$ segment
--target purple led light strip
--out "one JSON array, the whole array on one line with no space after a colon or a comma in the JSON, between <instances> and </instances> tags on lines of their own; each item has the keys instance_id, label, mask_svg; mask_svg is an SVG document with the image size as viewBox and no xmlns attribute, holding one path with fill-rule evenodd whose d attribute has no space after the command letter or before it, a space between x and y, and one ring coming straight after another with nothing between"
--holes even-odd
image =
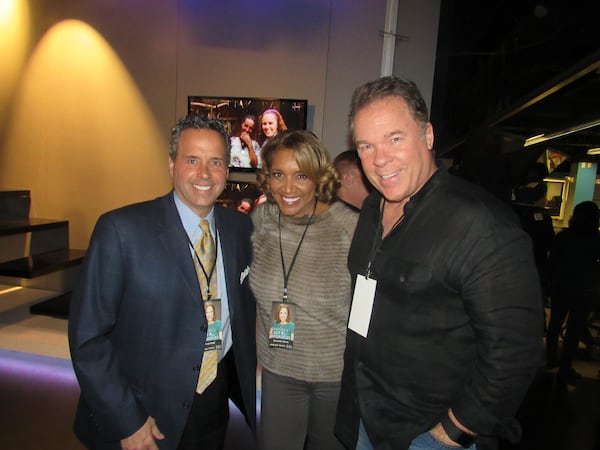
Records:
<instances>
[{"instance_id":1,"label":"purple led light strip","mask_svg":"<svg viewBox=\"0 0 600 450\"><path fill-rule=\"evenodd\" d=\"M15 351L0 349L0 372L18 376L19 378L28 377L39 378L51 382L66 384L77 384L70 360L50 357Z\"/></svg>"}]
</instances>

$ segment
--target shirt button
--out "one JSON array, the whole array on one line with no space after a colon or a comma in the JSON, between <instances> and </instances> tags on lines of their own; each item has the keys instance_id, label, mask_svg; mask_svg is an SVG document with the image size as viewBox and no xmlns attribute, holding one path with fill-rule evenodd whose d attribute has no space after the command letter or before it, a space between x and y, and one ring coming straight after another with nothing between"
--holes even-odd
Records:
<instances>
[{"instance_id":1,"label":"shirt button","mask_svg":"<svg viewBox=\"0 0 600 450\"><path fill-rule=\"evenodd\" d=\"M200 365L194 365L193 367L193 371L197 371L196 372L200 371Z\"/></svg>"}]
</instances>

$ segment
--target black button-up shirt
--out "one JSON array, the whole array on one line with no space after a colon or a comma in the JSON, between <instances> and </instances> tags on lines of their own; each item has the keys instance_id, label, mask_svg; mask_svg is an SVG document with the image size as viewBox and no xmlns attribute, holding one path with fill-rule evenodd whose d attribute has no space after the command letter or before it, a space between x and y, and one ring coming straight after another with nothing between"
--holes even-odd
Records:
<instances>
[{"instance_id":1,"label":"black button-up shirt","mask_svg":"<svg viewBox=\"0 0 600 450\"><path fill-rule=\"evenodd\" d=\"M354 281L357 274L365 275L371 253L375 255L371 269L377 286L367 339L349 330L336 433L349 448L354 448L361 416L375 449L406 449L417 435L432 428L451 408L462 425L481 435L518 439L521 431L514 415L534 376L541 357L543 326L538 277L533 258L530 239L522 229L514 212L489 193L439 169L420 191L405 205L403 221L382 241L376 234L380 218L380 195L375 191L364 204L349 255L348 262Z\"/></svg>"}]
</instances>

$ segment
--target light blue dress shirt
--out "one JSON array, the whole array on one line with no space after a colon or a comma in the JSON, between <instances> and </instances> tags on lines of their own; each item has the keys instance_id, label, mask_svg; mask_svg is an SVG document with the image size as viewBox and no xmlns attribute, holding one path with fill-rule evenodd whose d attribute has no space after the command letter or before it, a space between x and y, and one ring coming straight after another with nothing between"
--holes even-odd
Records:
<instances>
[{"instance_id":1,"label":"light blue dress shirt","mask_svg":"<svg viewBox=\"0 0 600 450\"><path fill-rule=\"evenodd\" d=\"M222 341L222 347L219 356L219 361L225 356L232 345L232 339L230 318L223 260L223 253L220 245L221 241L219 237L218 232L215 228L214 207L210 212L207 217L201 218L186 205L181 200L174 190L174 198L176 207L185 230L191 243L195 245L196 241L202 236L202 231L199 224L202 219L206 219L209 223L212 235L216 237L217 249L217 282L218 296L221 301ZM195 259L193 248L190 247L190 256Z\"/></svg>"}]
</instances>

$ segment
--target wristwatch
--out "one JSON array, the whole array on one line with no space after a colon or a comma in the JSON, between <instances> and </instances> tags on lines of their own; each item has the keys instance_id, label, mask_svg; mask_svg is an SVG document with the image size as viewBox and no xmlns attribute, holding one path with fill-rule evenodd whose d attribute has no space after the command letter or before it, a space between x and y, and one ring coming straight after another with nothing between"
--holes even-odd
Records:
<instances>
[{"instance_id":1,"label":"wristwatch","mask_svg":"<svg viewBox=\"0 0 600 450\"><path fill-rule=\"evenodd\" d=\"M451 440L459 444L461 447L466 448L470 447L474 442L475 436L465 432L457 427L451 419L446 415L441 421L441 425L448 436Z\"/></svg>"}]
</instances>

